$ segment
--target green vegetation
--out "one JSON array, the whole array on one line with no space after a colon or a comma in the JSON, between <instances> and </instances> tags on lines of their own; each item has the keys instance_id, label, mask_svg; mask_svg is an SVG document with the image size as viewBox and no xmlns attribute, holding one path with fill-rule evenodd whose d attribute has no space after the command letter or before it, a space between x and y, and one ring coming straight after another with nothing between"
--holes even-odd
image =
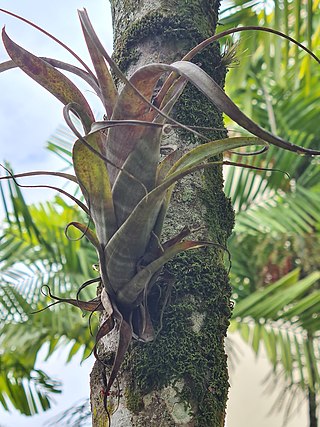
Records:
<instances>
[{"instance_id":1,"label":"green vegetation","mask_svg":"<svg viewBox=\"0 0 320 427\"><path fill-rule=\"evenodd\" d=\"M315 417L316 398L320 385L319 355L315 345L319 335L319 262L313 247L319 245L320 213L319 161L272 147L266 154L250 157L232 154L229 159L236 163L246 163L254 167L279 169L290 173L290 181L283 173L245 169L229 169L226 175L225 189L236 209L236 227L230 241L232 260L231 278L236 306L230 330L240 330L244 339L251 344L256 353L264 346L276 376L282 373L289 391L297 389L308 396ZM58 392L58 385L33 368L37 353L45 343L49 343L48 357L60 346L73 342L68 360L81 350L84 358L90 353L91 339L87 324L72 308L59 304L54 315L48 310L39 315L30 315L32 311L43 309L50 298L39 297L39 289L44 285L49 286L53 294L70 301L70 296L87 280L99 276L91 266L97 263L95 251L86 239L70 241L64 237L64 226L72 221L97 247L96 240L86 226L86 216L57 198L51 203L27 206L20 189L11 182L9 186L11 207L5 197L6 219L0 239L1 273L0 303L2 308L1 345L7 349L6 357L0 355L1 366L9 375L1 377L0 402L7 410L6 398L21 412L30 415L50 406L50 392ZM222 262L222 251L217 255L217 267L211 266L212 253L207 247L200 256L208 258L208 270L199 269L198 252L179 255L165 269L180 276L172 290L172 303L156 316L152 320L155 331L161 328L167 338L164 345L160 335L154 343L136 343L129 357L137 380L127 392L132 411L139 411L142 395L154 387L166 385L187 372L189 379L180 393L187 402L196 388L199 399L199 425L206 425L218 407L223 411L229 380L224 378L225 390L217 389L216 383L221 384L219 365L226 362L224 354L210 353L210 348L218 349L228 325L219 323L220 317L210 309L216 305L227 318L231 315L229 299L231 291ZM247 38L241 32L238 53L241 67L231 70L225 87L246 113L265 128L280 135L298 146L317 150L320 87L319 72L312 62L285 41L281 42L269 33ZM101 196L91 184L100 174L104 162L83 145L80 138L76 144L80 160L75 165L76 173L95 224L100 243L106 244L119 230L118 226L101 224L102 213L94 210ZM237 11L222 20L224 30L238 22L253 25L264 23L274 24L276 29L290 30L290 16L303 14L293 2L287 2L288 12L284 8L251 10L248 2L242 2ZM150 191L165 183L165 190L192 167L225 150L258 142L245 137L208 145L193 153L194 159L185 158L166 176L152 188L149 178L155 175L157 159L151 174L143 184ZM221 239L218 243L224 245L233 224L230 207L221 202L220 195L211 193L207 182L217 178L214 169L207 169L202 198L208 206L207 217L210 232ZM320 35L312 31L319 19L319 11L309 9L305 24L295 28L295 37L300 40L307 39L309 48L316 46ZM115 291L120 305L127 304L134 313L141 290L148 288L150 276L133 295L125 293L116 276L111 289L107 280L104 284L110 295ZM189 326L201 302L205 327L190 336L190 329L181 330L181 318ZM159 372L148 362L157 358L179 361L178 370ZM141 256L149 266L159 258L159 251L150 252L150 241L141 243ZM185 354L185 341L204 346L212 356L205 359L196 353ZM190 287L196 298L174 304L174 295ZM213 397L208 401L204 391L201 373L209 369L212 375L208 382ZM106 204L118 203L118 213L127 210L120 193L118 202L105 193ZM196 107L187 118L176 115L177 120L193 125L197 124ZM204 242L180 242L179 249L205 246ZM83 300L96 298L94 289L85 288L81 295ZM156 265L153 274L179 250L173 250ZM115 278L123 242L120 238L113 273ZM89 176L82 173L89 161L98 168ZM139 200L130 201L130 214L145 199L141 194ZM87 135L87 140L97 152L100 142ZM142 232L149 235L153 229L160 238L159 223ZM224 288L208 291L218 277ZM240 54L243 43L255 54L248 60L248 52ZM154 203L163 202L163 193L155 193ZM210 205L220 207L216 216L210 215ZM133 170L121 171L123 183ZM68 155L56 143L50 149ZM193 276L182 274L192 264ZM116 100L116 89L112 86L108 93ZM87 119L91 115L88 109L83 127L88 129ZM130 273L127 282L135 282L135 274ZM104 100L107 112L115 107ZM151 138L158 145L158 136L155 130ZM122 42L129 47L131 34ZM217 342L208 342L207 337L216 336ZM132 88L127 86L127 96L132 96ZM180 102L189 103L188 93ZM120 59L122 69L126 68L125 59ZM133 219L130 229L138 227ZM230 51L226 44L225 60ZM99 252L101 265L105 261ZM139 260L134 259L134 271ZM260 48L262 41L267 49ZM70 100L64 99L67 108ZM124 158L117 167L124 165ZM21 271L19 263L26 267ZM77 106L76 112L83 117Z\"/></svg>"}]
</instances>

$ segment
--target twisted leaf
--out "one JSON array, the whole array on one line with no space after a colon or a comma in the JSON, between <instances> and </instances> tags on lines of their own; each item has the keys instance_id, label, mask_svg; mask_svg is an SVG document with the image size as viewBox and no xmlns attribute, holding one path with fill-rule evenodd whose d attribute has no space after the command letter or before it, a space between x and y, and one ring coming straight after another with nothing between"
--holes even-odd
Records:
<instances>
[{"instance_id":1,"label":"twisted leaf","mask_svg":"<svg viewBox=\"0 0 320 427\"><path fill-rule=\"evenodd\" d=\"M94 116L87 101L75 85L65 76L48 63L32 54L21 47L11 40L3 28L2 33L2 37L4 45L9 55L16 65L24 71L28 75L51 93L64 104L66 105L72 102L76 103L82 108L83 112L87 117L87 121L83 124L88 131L91 124L94 120Z\"/></svg>"}]
</instances>

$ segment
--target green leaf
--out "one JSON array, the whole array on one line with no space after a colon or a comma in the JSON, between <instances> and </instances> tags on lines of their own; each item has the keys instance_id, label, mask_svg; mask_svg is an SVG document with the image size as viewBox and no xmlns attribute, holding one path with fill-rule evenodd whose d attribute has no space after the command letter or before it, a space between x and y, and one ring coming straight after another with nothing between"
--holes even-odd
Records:
<instances>
[{"instance_id":1,"label":"green leaf","mask_svg":"<svg viewBox=\"0 0 320 427\"><path fill-rule=\"evenodd\" d=\"M156 181L157 185L161 184L164 180L176 162L183 156L183 152L180 150L174 150L174 151L167 155L160 163L157 169L157 177Z\"/></svg>"},{"instance_id":2,"label":"green leaf","mask_svg":"<svg viewBox=\"0 0 320 427\"><path fill-rule=\"evenodd\" d=\"M234 137L232 138L217 140L202 144L191 150L190 150L177 161L168 172L168 177L175 172L183 170L186 168L191 168L209 159L215 155L232 149L233 148L227 148L234 145L235 148L256 145L261 145L265 146L267 144L259 138L251 137Z\"/></svg>"},{"instance_id":3,"label":"green leaf","mask_svg":"<svg viewBox=\"0 0 320 427\"><path fill-rule=\"evenodd\" d=\"M142 266L141 269L130 282L119 288L116 293L118 301L126 305L132 306L138 301L140 304L139 298L143 292L147 289L148 285L153 277L160 269L163 265L179 253L187 250L199 248L210 245L210 242L192 241L184 241L175 244L166 249L160 257L146 266Z\"/></svg>"},{"instance_id":4,"label":"green leaf","mask_svg":"<svg viewBox=\"0 0 320 427\"><path fill-rule=\"evenodd\" d=\"M307 370L308 380L308 385L313 392L314 390L314 379L313 372L312 357L310 353L310 349L311 351L313 350L309 347L308 338L305 338L303 341L303 350L304 354L305 364Z\"/></svg>"},{"instance_id":5,"label":"green leaf","mask_svg":"<svg viewBox=\"0 0 320 427\"><path fill-rule=\"evenodd\" d=\"M306 296L300 299L284 312L281 316L283 318L290 320L297 316L300 316L306 313L306 311L312 310L313 311L308 313L309 316L317 312L317 306L319 306L320 300L320 294L318 290L317 290Z\"/></svg>"},{"instance_id":6,"label":"green leaf","mask_svg":"<svg viewBox=\"0 0 320 427\"><path fill-rule=\"evenodd\" d=\"M87 202L90 213L95 224L99 241L101 245L105 245L114 233L116 229L116 222L109 178L105 162L100 158L79 140L74 143L73 152L73 159L75 172L79 182L80 187ZM99 134L91 134L86 136L87 143L96 151L101 152L101 142Z\"/></svg>"},{"instance_id":7,"label":"green leaf","mask_svg":"<svg viewBox=\"0 0 320 427\"><path fill-rule=\"evenodd\" d=\"M235 305L233 316L235 318L238 316L250 316L252 308L256 308L257 304L262 303L272 294L278 290L281 290L291 285L296 283L299 278L300 269L295 269L282 278L278 281L273 284L262 290L257 291L252 294ZM262 315L258 317L263 317L263 313Z\"/></svg>"},{"instance_id":8,"label":"green leaf","mask_svg":"<svg viewBox=\"0 0 320 427\"><path fill-rule=\"evenodd\" d=\"M99 252L100 250L100 244L95 233L86 225L78 222L73 221L68 224L66 228L66 234L70 226L72 226L81 231L87 238L95 247Z\"/></svg>"},{"instance_id":9,"label":"green leaf","mask_svg":"<svg viewBox=\"0 0 320 427\"><path fill-rule=\"evenodd\" d=\"M67 362L67 363L71 361L72 357L82 348L82 344L76 341L73 345L68 355Z\"/></svg>"},{"instance_id":10,"label":"green leaf","mask_svg":"<svg viewBox=\"0 0 320 427\"><path fill-rule=\"evenodd\" d=\"M275 368L277 360L277 353L276 338L273 331L274 330L268 331L265 326L262 326L261 334L267 354L267 355L273 366Z\"/></svg>"},{"instance_id":11,"label":"green leaf","mask_svg":"<svg viewBox=\"0 0 320 427\"><path fill-rule=\"evenodd\" d=\"M256 354L257 355L259 350L261 334L262 334L262 328L260 324L259 323L255 323L253 332L252 343L252 347L254 351Z\"/></svg>"},{"instance_id":12,"label":"green leaf","mask_svg":"<svg viewBox=\"0 0 320 427\"><path fill-rule=\"evenodd\" d=\"M304 372L303 368L302 357L301 346L295 334L294 336L295 354L298 365L298 367L300 375L300 383L303 390L305 387L305 383Z\"/></svg>"},{"instance_id":13,"label":"green leaf","mask_svg":"<svg viewBox=\"0 0 320 427\"><path fill-rule=\"evenodd\" d=\"M240 333L245 342L249 343L250 333L250 328L248 324L243 322L243 323L240 324Z\"/></svg>"},{"instance_id":14,"label":"green leaf","mask_svg":"<svg viewBox=\"0 0 320 427\"><path fill-rule=\"evenodd\" d=\"M133 278L136 272L136 267L139 259L144 255L164 199L166 192L176 181L193 172L202 168L211 167L211 164L198 164L210 155L213 156L228 150L242 146L257 144L257 139L247 138L231 138L227 139L214 141L203 145L202 155L196 150L196 160L192 161L192 165L185 166L173 173L169 175L165 181L145 196L139 203L128 218L115 234L107 245L105 253L106 265L108 277L115 292ZM191 163L192 155L189 159Z\"/></svg>"}]
</instances>

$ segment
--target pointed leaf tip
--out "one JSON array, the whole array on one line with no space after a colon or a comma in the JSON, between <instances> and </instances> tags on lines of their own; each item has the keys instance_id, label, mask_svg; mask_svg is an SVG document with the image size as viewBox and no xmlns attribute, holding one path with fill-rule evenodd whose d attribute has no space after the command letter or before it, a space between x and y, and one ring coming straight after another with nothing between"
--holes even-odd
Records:
<instances>
[{"instance_id":1,"label":"pointed leaf tip","mask_svg":"<svg viewBox=\"0 0 320 427\"><path fill-rule=\"evenodd\" d=\"M94 116L86 99L74 83L54 67L44 60L32 54L14 42L7 34L4 28L2 30L2 39L7 53L16 65L34 80L52 94L65 105L72 103L78 104L91 122L94 122Z\"/></svg>"}]
</instances>

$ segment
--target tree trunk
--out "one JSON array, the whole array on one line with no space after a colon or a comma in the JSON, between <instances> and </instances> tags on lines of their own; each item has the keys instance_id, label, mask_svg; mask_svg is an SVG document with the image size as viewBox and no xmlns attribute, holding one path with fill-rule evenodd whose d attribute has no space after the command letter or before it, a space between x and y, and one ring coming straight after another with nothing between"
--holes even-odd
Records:
<instances>
[{"instance_id":1,"label":"tree trunk","mask_svg":"<svg viewBox=\"0 0 320 427\"><path fill-rule=\"evenodd\" d=\"M228 386L227 358L224 349L224 342L231 312L228 275L224 265L224 251L219 247L212 249L190 251L177 257L165 267L149 299L149 306L157 335L152 343L133 342L119 377L119 381L108 398L108 406L112 427L146 426L150 427L187 426L218 427L224 426ZM214 33L217 22L219 1L201 0L111 0L114 28L114 57L123 71L129 76L138 66L153 62L171 62L179 59L196 44ZM171 236L186 226L198 229L195 238L204 237L224 246L233 226L233 209L222 192L223 183L221 167L216 166L203 175L195 174L177 185L172 204L166 220L165 237ZM175 111L175 118L188 125L207 126L218 128L206 133L213 139L226 137L221 114L212 107L198 91L188 86ZM108 426L108 415L103 406L103 367L96 361L91 377L91 401L93 417L93 426ZM195 62L201 65L219 84L223 85L225 72L221 62L219 48L215 45L196 57ZM182 131L177 131L163 142L166 148L175 145L184 147L200 143L195 136ZM106 357L112 353L117 336L108 336L100 353Z\"/></svg>"}]
</instances>

